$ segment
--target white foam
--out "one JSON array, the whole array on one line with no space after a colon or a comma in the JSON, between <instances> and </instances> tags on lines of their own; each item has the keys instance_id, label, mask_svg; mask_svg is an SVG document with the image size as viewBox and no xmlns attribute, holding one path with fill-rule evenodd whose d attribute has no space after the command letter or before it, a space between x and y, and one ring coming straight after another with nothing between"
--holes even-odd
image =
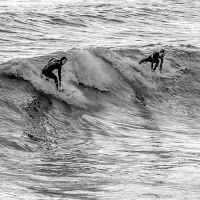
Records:
<instances>
[{"instance_id":1,"label":"white foam","mask_svg":"<svg viewBox=\"0 0 200 200\"><path fill-rule=\"evenodd\" d=\"M83 83L84 85L96 88L100 90L108 90L109 86L112 82L112 80L110 76L106 73L104 64L97 58L92 55L89 51L85 50L81 50L79 51L73 51L72 54L72 61L69 65L68 70L62 70L66 73L65 78L66 79L70 79L75 82L78 83Z\"/></svg>"},{"instance_id":2,"label":"white foam","mask_svg":"<svg viewBox=\"0 0 200 200\"><path fill-rule=\"evenodd\" d=\"M118 69L128 80L133 81L138 81L144 85L149 88L155 88L155 85L148 81L150 76L151 76L151 72L150 72L146 70L135 61L127 57L123 57L116 53L102 48L98 48L100 49L93 49L94 52L99 56L105 59L109 62L112 63L112 66Z\"/></svg>"},{"instance_id":3,"label":"white foam","mask_svg":"<svg viewBox=\"0 0 200 200\"><path fill-rule=\"evenodd\" d=\"M4 64L3 68L0 70L5 74L11 75L9 74L11 74L17 77L20 77L28 81L38 90L51 95L66 102L67 103L72 104L76 106L82 107L86 107L84 105L89 103L89 101L80 90L73 85L68 82L68 84L65 82L62 83L62 88L64 89L63 93L56 90L55 84L53 80L48 81L42 76L40 72L34 65L29 62L25 60L19 59L14 59Z\"/></svg>"}]
</instances>

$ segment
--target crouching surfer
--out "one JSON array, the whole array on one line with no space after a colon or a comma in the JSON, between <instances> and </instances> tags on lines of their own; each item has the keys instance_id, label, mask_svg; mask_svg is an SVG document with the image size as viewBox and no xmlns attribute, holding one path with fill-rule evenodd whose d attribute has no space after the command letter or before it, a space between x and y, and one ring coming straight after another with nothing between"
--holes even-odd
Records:
<instances>
[{"instance_id":1,"label":"crouching surfer","mask_svg":"<svg viewBox=\"0 0 200 200\"><path fill-rule=\"evenodd\" d=\"M139 60L139 64L142 64L144 62L151 62L151 70L154 71L155 71L158 66L159 62L159 58L160 60L160 72L162 71L162 67L163 61L166 51L163 49L159 50L161 51L156 51L152 53L152 54L145 58L140 61ZM153 68L153 64L155 63L155 65Z\"/></svg>"},{"instance_id":2,"label":"crouching surfer","mask_svg":"<svg viewBox=\"0 0 200 200\"><path fill-rule=\"evenodd\" d=\"M59 60L55 58L51 58L48 62L44 67L42 70L42 74L48 78L50 78L54 80L56 85L57 90L61 91L57 88L60 87L61 87L61 70L63 65L67 62L67 58L65 57L63 57ZM58 79L57 77L53 72L56 68L58 71Z\"/></svg>"}]
</instances>

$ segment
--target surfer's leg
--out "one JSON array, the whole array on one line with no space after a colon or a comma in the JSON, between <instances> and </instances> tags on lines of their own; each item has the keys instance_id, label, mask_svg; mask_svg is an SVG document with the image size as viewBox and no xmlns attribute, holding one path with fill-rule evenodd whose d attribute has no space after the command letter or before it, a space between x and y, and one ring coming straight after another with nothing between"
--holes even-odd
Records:
<instances>
[{"instance_id":1,"label":"surfer's leg","mask_svg":"<svg viewBox=\"0 0 200 200\"><path fill-rule=\"evenodd\" d=\"M53 79L54 79L54 80L56 84L56 88L58 89L58 80L55 74L53 73L49 74L50 76L49 77Z\"/></svg>"},{"instance_id":2,"label":"surfer's leg","mask_svg":"<svg viewBox=\"0 0 200 200\"><path fill-rule=\"evenodd\" d=\"M150 61L150 57L147 57L139 61L139 64L143 64L141 63L146 62Z\"/></svg>"},{"instance_id":3,"label":"surfer's leg","mask_svg":"<svg viewBox=\"0 0 200 200\"><path fill-rule=\"evenodd\" d=\"M159 63L159 60L157 60L155 65L153 71L155 71Z\"/></svg>"},{"instance_id":4,"label":"surfer's leg","mask_svg":"<svg viewBox=\"0 0 200 200\"><path fill-rule=\"evenodd\" d=\"M50 78L54 80L56 84L56 88L58 89L58 81L56 75L54 73L46 71L43 71L42 74L46 76L48 78Z\"/></svg>"}]
</instances>

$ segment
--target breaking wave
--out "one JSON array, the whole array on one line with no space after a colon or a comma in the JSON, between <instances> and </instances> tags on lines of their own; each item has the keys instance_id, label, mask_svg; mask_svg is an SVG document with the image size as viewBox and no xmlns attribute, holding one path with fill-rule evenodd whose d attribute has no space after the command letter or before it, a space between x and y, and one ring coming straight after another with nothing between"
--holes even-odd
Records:
<instances>
[{"instance_id":1,"label":"breaking wave","mask_svg":"<svg viewBox=\"0 0 200 200\"><path fill-rule=\"evenodd\" d=\"M142 51L138 49L113 49L99 48L77 49L72 49L65 52L55 52L51 54L38 57L24 59L16 58L8 61L0 65L0 74L8 77L20 79L29 82L35 90L45 95L49 95L76 107L85 108L92 106L96 106L101 98L101 93L103 100L105 94L108 96L114 95L116 98L116 104L119 100L124 101L135 99L143 100L149 99L150 103L167 98L172 98L176 95L187 95L185 94L195 95L199 94L200 79L199 74L199 51L187 47L173 48L166 47L167 53L166 58L164 61L164 68L161 74L158 69L154 74L150 70L150 64L146 63L139 66L138 62L141 58L147 55L151 51ZM51 57L61 58L59 57L66 56L68 61L62 69L62 86L63 92L58 92L55 87L54 80L47 81L43 75L41 75L41 71L47 61ZM99 92L100 97L95 97L94 92Z\"/></svg>"}]
</instances>

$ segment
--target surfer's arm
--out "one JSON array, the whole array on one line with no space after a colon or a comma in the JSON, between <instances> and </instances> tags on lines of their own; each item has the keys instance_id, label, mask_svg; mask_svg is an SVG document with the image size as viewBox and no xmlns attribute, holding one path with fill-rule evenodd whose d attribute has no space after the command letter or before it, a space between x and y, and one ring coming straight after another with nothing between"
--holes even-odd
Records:
<instances>
[{"instance_id":1,"label":"surfer's arm","mask_svg":"<svg viewBox=\"0 0 200 200\"><path fill-rule=\"evenodd\" d=\"M151 69L153 72L153 60L152 58L151 65Z\"/></svg>"},{"instance_id":2,"label":"surfer's arm","mask_svg":"<svg viewBox=\"0 0 200 200\"><path fill-rule=\"evenodd\" d=\"M59 84L61 87L61 67L62 69L61 65L58 69L58 74L59 80Z\"/></svg>"},{"instance_id":3,"label":"surfer's arm","mask_svg":"<svg viewBox=\"0 0 200 200\"><path fill-rule=\"evenodd\" d=\"M162 71L163 59L164 58L161 58L160 67L160 71Z\"/></svg>"}]
</instances>

